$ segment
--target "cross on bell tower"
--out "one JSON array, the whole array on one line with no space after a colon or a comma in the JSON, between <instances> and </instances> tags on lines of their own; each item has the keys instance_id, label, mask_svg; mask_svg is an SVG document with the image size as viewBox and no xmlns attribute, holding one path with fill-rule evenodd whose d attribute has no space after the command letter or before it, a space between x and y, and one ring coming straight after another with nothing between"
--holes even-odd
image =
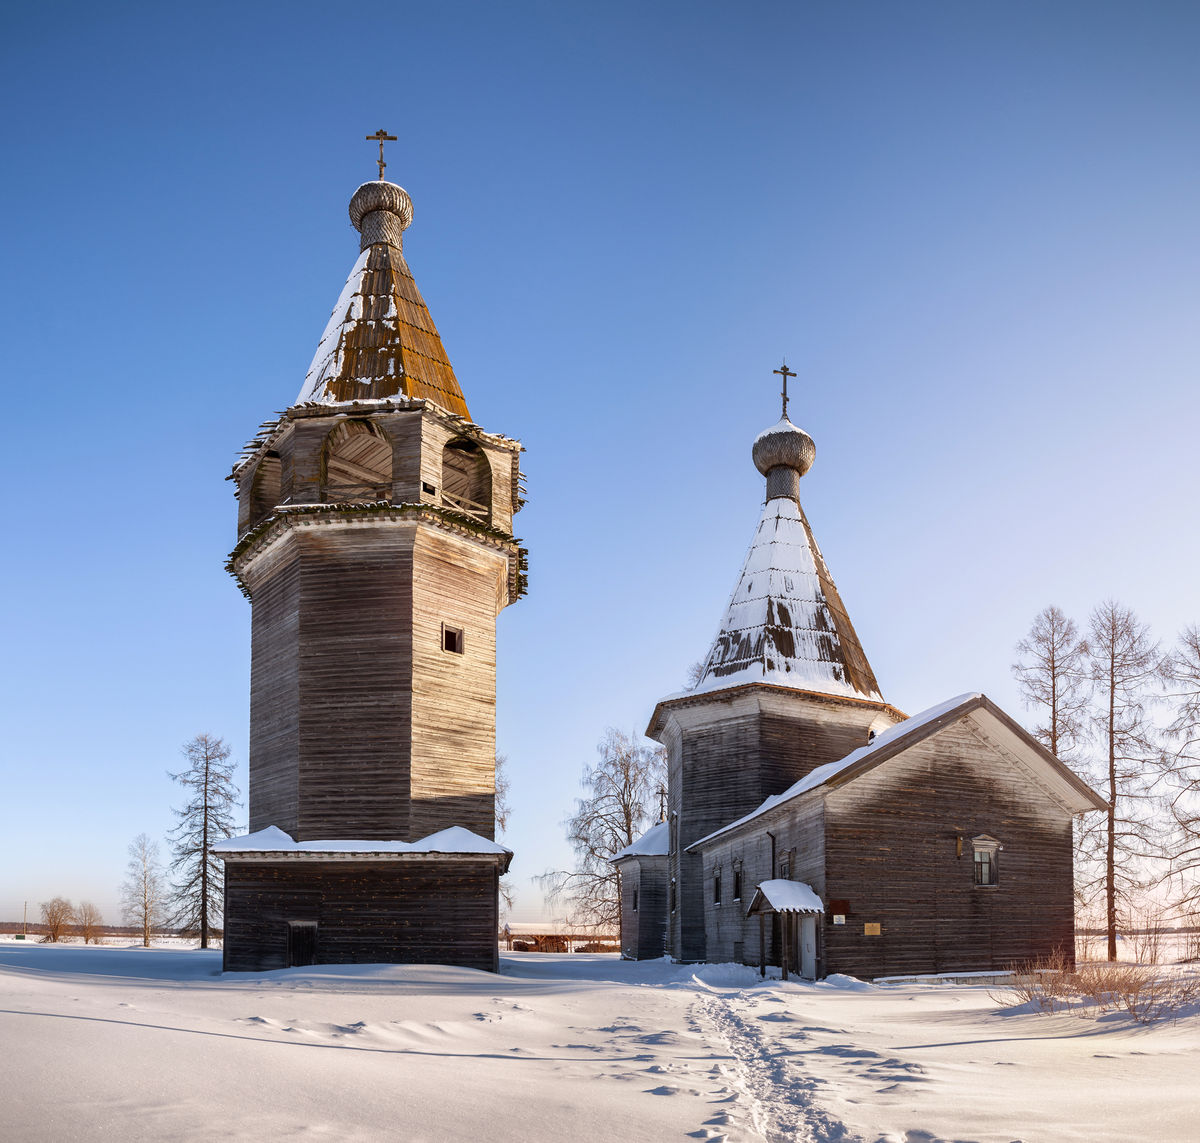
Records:
<instances>
[{"instance_id":1,"label":"cross on bell tower","mask_svg":"<svg viewBox=\"0 0 1200 1143\"><path fill-rule=\"evenodd\" d=\"M379 129L375 134L366 136L365 141L378 141L379 147L379 157L377 161L379 169L379 181L385 181L384 171L387 164L384 159L384 141L396 141L397 137L386 133L385 129Z\"/></svg>"},{"instance_id":2,"label":"cross on bell tower","mask_svg":"<svg viewBox=\"0 0 1200 1143\"><path fill-rule=\"evenodd\" d=\"M781 396L782 398L782 410L783 418L787 420L787 408L789 400L787 390L787 383L789 378L795 378L797 374L789 370L784 359L781 368L773 371L774 374L781 375L783 384Z\"/></svg>"}]
</instances>

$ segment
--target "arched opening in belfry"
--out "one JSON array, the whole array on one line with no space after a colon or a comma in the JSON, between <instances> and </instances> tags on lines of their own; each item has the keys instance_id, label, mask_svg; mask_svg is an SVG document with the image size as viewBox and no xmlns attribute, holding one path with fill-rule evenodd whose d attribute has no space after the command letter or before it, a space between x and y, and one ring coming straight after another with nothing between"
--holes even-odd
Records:
<instances>
[{"instance_id":1,"label":"arched opening in belfry","mask_svg":"<svg viewBox=\"0 0 1200 1143\"><path fill-rule=\"evenodd\" d=\"M447 443L443 450L441 490L442 504L486 522L490 522L492 489L491 470L486 456L476 443L463 438L457 438Z\"/></svg>"},{"instance_id":2,"label":"arched opening in belfry","mask_svg":"<svg viewBox=\"0 0 1200 1143\"><path fill-rule=\"evenodd\" d=\"M261 461L253 477L250 494L249 526L253 527L270 514L281 501L281 460L277 453L268 453Z\"/></svg>"},{"instance_id":3,"label":"arched opening in belfry","mask_svg":"<svg viewBox=\"0 0 1200 1143\"><path fill-rule=\"evenodd\" d=\"M390 500L392 492L392 447L386 436L373 423L365 421L343 421L334 428L327 438L323 468L322 496L325 502L339 502L369 500Z\"/></svg>"}]
</instances>

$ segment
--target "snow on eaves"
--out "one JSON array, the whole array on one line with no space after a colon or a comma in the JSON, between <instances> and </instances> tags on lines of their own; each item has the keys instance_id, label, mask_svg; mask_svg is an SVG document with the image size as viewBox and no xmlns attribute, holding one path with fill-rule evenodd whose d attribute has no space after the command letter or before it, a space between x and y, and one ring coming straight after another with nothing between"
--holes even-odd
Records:
<instances>
[{"instance_id":1,"label":"snow on eaves","mask_svg":"<svg viewBox=\"0 0 1200 1143\"><path fill-rule=\"evenodd\" d=\"M669 828L667 822L658 822L629 845L618 851L608 860L615 862L623 858L639 856L666 856L669 851Z\"/></svg>"},{"instance_id":2,"label":"snow on eaves","mask_svg":"<svg viewBox=\"0 0 1200 1143\"><path fill-rule=\"evenodd\" d=\"M817 767L780 794L767 798L757 809L700 839L687 848L693 849L751 821L785 803L821 786L839 774L928 725L954 713L958 709L983 698L979 691L960 695L917 714L877 734L869 744L859 748L839 760Z\"/></svg>"},{"instance_id":3,"label":"snow on eaves","mask_svg":"<svg viewBox=\"0 0 1200 1143\"><path fill-rule=\"evenodd\" d=\"M511 854L510 850L463 827L451 827L414 842L355 839L327 839L298 842L278 827L270 826L253 833L216 842L209 848L217 854L246 853L277 853L286 854L319 853L407 854Z\"/></svg>"}]
</instances>

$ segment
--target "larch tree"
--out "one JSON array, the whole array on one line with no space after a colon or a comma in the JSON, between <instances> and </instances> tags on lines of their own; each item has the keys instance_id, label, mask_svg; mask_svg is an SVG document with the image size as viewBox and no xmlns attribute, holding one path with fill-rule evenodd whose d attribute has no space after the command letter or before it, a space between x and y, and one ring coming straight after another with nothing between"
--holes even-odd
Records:
<instances>
[{"instance_id":1,"label":"larch tree","mask_svg":"<svg viewBox=\"0 0 1200 1143\"><path fill-rule=\"evenodd\" d=\"M566 823L567 837L577 857L574 870L551 872L541 879L549 888L551 899L564 898L571 903L573 920L598 926L615 927L620 923L619 875L610 860L614 854L633 842L654 822L666 787L666 755L664 747L639 741L635 737L609 727L598 747L599 761L585 769L581 782L587 794L576 802L576 811Z\"/></svg>"},{"instance_id":2,"label":"larch tree","mask_svg":"<svg viewBox=\"0 0 1200 1143\"><path fill-rule=\"evenodd\" d=\"M1108 960L1117 960L1116 936L1120 909L1127 909L1147 882L1147 863L1160 852L1155 816L1161 802L1155 791L1159 755L1155 727L1147 711L1161 698L1162 656L1148 629L1130 609L1109 599L1092 612L1089 624L1087 663L1093 689L1091 718L1100 792L1109 800L1105 818L1084 827L1084 846L1093 872L1090 887L1103 890Z\"/></svg>"},{"instance_id":3,"label":"larch tree","mask_svg":"<svg viewBox=\"0 0 1200 1143\"><path fill-rule=\"evenodd\" d=\"M135 925L141 929L144 947L149 947L153 932L164 923L168 894L167 885L159 860L158 844L143 832L129 846L129 859L125 878L121 890L123 913L127 923Z\"/></svg>"},{"instance_id":4,"label":"larch tree","mask_svg":"<svg viewBox=\"0 0 1200 1143\"><path fill-rule=\"evenodd\" d=\"M1043 609L1035 618L1028 634L1016 647L1018 658L1012 668L1024 705L1039 712L1040 722L1034 729L1035 735L1050 752L1060 758L1069 757L1087 733L1087 711L1090 688L1087 658L1087 645L1080 637L1075 623L1056 606L1050 605Z\"/></svg>"},{"instance_id":5,"label":"larch tree","mask_svg":"<svg viewBox=\"0 0 1200 1143\"><path fill-rule=\"evenodd\" d=\"M211 852L211 844L233 835L235 828L233 809L239 805L230 748L221 738L201 732L181 749L188 764L184 770L170 773L170 777L185 787L189 794L187 804L174 811L178 820L171 836L174 881L172 895L174 921L185 931L199 934L201 948L209 948L210 929L221 919L223 896L223 865Z\"/></svg>"},{"instance_id":6,"label":"larch tree","mask_svg":"<svg viewBox=\"0 0 1200 1143\"><path fill-rule=\"evenodd\" d=\"M43 943L57 943L67 935L67 928L74 922L75 912L72 902L61 896L56 896L39 904L44 932L42 939Z\"/></svg>"},{"instance_id":7,"label":"larch tree","mask_svg":"<svg viewBox=\"0 0 1200 1143\"><path fill-rule=\"evenodd\" d=\"M1164 673L1174 717L1165 732L1170 747L1165 758L1169 803L1174 836L1170 849L1169 868L1172 879L1179 890L1177 902L1186 912L1194 915L1200 911L1200 628L1193 625L1184 629L1175 647L1164 660Z\"/></svg>"}]
</instances>

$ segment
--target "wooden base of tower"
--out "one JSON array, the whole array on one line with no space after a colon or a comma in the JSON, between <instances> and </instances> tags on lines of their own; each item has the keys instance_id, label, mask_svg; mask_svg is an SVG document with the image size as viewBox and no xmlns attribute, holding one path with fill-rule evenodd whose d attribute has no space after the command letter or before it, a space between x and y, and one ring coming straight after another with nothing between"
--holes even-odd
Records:
<instances>
[{"instance_id":1,"label":"wooden base of tower","mask_svg":"<svg viewBox=\"0 0 1200 1143\"><path fill-rule=\"evenodd\" d=\"M490 971L498 970L498 879L501 871L496 860L477 856L358 860L323 855L319 858L272 860L264 858L226 861L224 971L264 971L314 963L438 963Z\"/></svg>"}]
</instances>

